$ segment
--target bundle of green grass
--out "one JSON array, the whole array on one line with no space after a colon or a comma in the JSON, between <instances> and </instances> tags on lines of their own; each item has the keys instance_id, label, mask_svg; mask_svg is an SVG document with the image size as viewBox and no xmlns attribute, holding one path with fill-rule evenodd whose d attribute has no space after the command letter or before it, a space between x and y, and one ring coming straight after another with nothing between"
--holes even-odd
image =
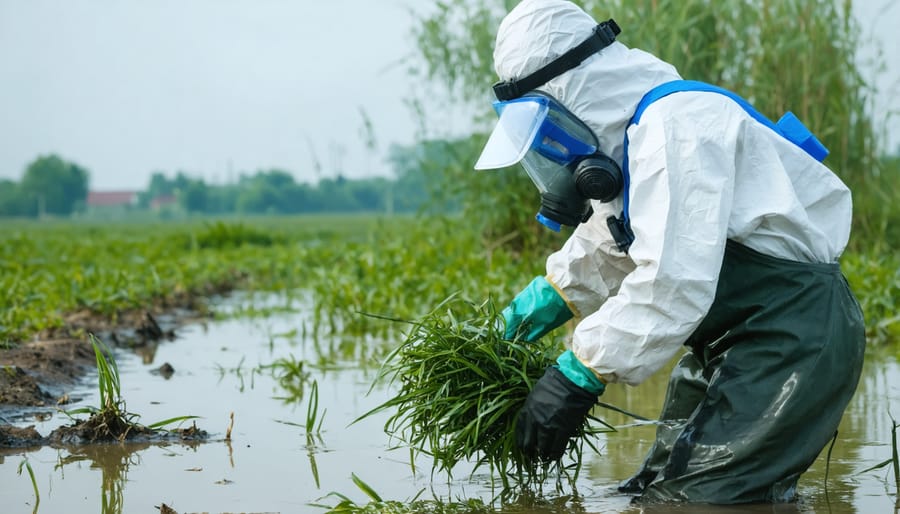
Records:
<instances>
[{"instance_id":1,"label":"bundle of green grass","mask_svg":"<svg viewBox=\"0 0 900 514\"><path fill-rule=\"evenodd\" d=\"M402 344L387 356L378 379L399 388L397 394L362 417L386 411L391 413L385 424L386 433L414 451L432 456L434 469L451 475L454 468L460 461L473 463L472 473L486 465L492 470L491 477L500 477L504 490L542 483L554 469L565 472L556 475L576 479L580 469L582 450L585 444L595 449L590 439L595 433L612 429L600 420L590 417L571 441L564 457L558 462L537 462L527 458L516 448L514 430L516 417L533 385L564 349L558 339L549 336L535 342L503 340L504 319L490 300L480 303L466 301L457 296L451 296L423 318L413 323ZM591 424L590 419L599 422L602 427Z\"/></svg>"}]
</instances>

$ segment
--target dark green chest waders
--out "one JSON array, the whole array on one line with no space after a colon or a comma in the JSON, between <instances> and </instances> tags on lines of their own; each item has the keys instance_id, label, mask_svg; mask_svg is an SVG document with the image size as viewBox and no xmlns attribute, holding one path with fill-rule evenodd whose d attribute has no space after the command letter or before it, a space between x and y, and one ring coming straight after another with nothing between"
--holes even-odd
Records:
<instances>
[{"instance_id":1,"label":"dark green chest waders","mask_svg":"<svg viewBox=\"0 0 900 514\"><path fill-rule=\"evenodd\" d=\"M837 264L808 264L770 257L729 240L714 302L708 315L686 343L691 350L680 359L671 374L655 442L639 472L620 486L621 491L639 494L638 502L683 501L721 504L757 502L786 502L795 500L797 481L831 440L858 383L863 363L865 340L862 312Z\"/></svg>"}]
</instances>

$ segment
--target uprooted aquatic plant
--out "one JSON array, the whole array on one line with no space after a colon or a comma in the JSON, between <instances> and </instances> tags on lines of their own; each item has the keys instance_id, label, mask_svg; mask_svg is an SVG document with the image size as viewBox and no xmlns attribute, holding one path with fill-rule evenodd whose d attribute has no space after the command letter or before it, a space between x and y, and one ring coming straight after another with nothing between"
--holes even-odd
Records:
<instances>
[{"instance_id":1,"label":"uprooted aquatic plant","mask_svg":"<svg viewBox=\"0 0 900 514\"><path fill-rule=\"evenodd\" d=\"M580 469L583 445L593 446L590 438L598 432L613 429L591 416L572 440L562 460L554 463L537 462L525 457L515 445L514 426L516 417L534 383L562 351L561 345L550 336L536 342L503 340L503 318L490 300L476 304L453 295L417 322L412 323L405 340L387 358L376 380L398 387L395 395L357 420L382 412L390 413L384 427L386 432L416 452L431 456L434 469L451 475L456 464L466 461L475 463L473 472L486 464L500 478L505 492L511 492L513 486L541 485L555 467L574 482ZM599 422L603 427L592 425L590 419Z\"/></svg>"},{"instance_id":2,"label":"uprooted aquatic plant","mask_svg":"<svg viewBox=\"0 0 900 514\"><path fill-rule=\"evenodd\" d=\"M104 343L91 334L89 338L94 352L97 367L100 407L89 406L62 412L76 421L73 425L57 428L51 437L65 441L80 440L93 441L121 441L141 436L151 437L157 435L163 427L198 418L195 416L178 416L146 426L138 423L139 415L128 411L121 393L121 382L118 368L111 351ZM206 433L194 426L178 431L178 436L190 438L204 438ZM78 420L73 417L80 414L89 414L88 420Z\"/></svg>"}]
</instances>

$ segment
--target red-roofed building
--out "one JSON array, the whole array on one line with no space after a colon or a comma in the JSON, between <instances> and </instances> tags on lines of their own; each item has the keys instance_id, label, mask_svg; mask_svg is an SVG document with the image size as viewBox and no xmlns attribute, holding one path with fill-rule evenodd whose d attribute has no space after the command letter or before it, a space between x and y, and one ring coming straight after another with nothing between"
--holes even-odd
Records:
<instances>
[{"instance_id":1,"label":"red-roofed building","mask_svg":"<svg viewBox=\"0 0 900 514\"><path fill-rule=\"evenodd\" d=\"M138 196L137 192L129 191L89 191L86 202L88 208L105 207L127 207L137 205Z\"/></svg>"},{"instance_id":2,"label":"red-roofed building","mask_svg":"<svg viewBox=\"0 0 900 514\"><path fill-rule=\"evenodd\" d=\"M176 205L177 201L177 197L174 195L161 195L153 198L150 202L150 209L156 211L166 207Z\"/></svg>"},{"instance_id":3,"label":"red-roofed building","mask_svg":"<svg viewBox=\"0 0 900 514\"><path fill-rule=\"evenodd\" d=\"M121 216L137 207L138 203L138 193L131 191L89 191L86 201L86 214L90 217L109 220L112 217Z\"/></svg>"}]
</instances>

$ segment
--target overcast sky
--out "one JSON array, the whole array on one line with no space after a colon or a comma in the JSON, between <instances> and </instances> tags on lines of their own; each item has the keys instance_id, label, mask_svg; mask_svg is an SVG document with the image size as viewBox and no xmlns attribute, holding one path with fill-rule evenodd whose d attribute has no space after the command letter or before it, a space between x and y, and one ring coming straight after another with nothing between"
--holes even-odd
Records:
<instances>
[{"instance_id":1,"label":"overcast sky","mask_svg":"<svg viewBox=\"0 0 900 514\"><path fill-rule=\"evenodd\" d=\"M276 167L292 172L298 181L316 181L315 162L320 163L322 176L334 176L338 171L349 177L389 174L383 153L391 143L412 143L417 125L405 102L415 87L398 61L413 54L408 5L422 6L421 0L0 0L0 178L19 180L27 164L39 155L55 153L90 170L93 190L144 189L153 170L172 174L176 169L217 184L236 177L237 173ZM856 0L864 31L877 37L894 60L879 84L884 91L879 106L900 109L900 58L900 0ZM378 151L372 156L362 138L364 116L372 120ZM894 120L892 149L900 142L900 129ZM441 119L441 127L459 121L460 128L465 120Z\"/></svg>"},{"instance_id":2,"label":"overcast sky","mask_svg":"<svg viewBox=\"0 0 900 514\"><path fill-rule=\"evenodd\" d=\"M387 173L381 158L370 158L361 137L364 115L372 121L380 150L392 142L411 143L415 126L403 99L410 86L403 66L395 64L411 53L409 14L402 0L0 0L0 177L19 179L27 163L40 154L56 153L89 169L94 190L144 188L153 169L171 173L178 169L220 183L238 172L277 167L293 172L297 180L315 180L314 162L321 162L323 174L332 176L341 169L347 176Z\"/></svg>"}]
</instances>

